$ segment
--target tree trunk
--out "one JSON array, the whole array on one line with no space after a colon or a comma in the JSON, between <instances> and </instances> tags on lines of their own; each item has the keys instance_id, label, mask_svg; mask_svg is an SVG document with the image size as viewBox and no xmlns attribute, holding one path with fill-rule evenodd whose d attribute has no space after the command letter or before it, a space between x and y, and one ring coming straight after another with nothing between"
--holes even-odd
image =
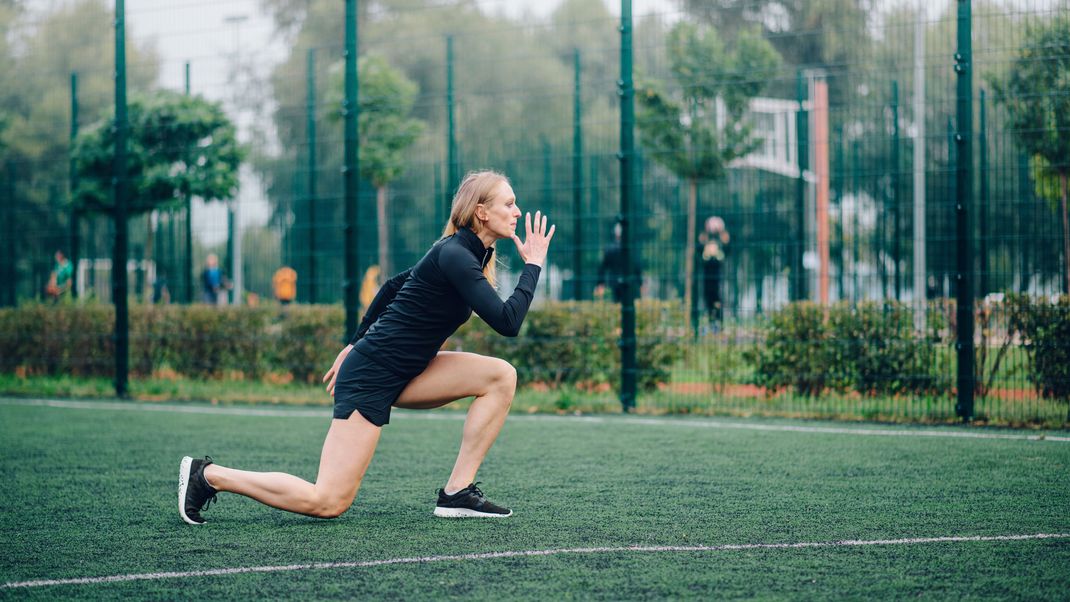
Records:
<instances>
[{"instance_id":1,"label":"tree trunk","mask_svg":"<svg viewBox=\"0 0 1070 602\"><path fill-rule=\"evenodd\" d=\"M1064 282L1063 290L1064 294L1070 294L1070 217L1068 217L1068 174L1064 171L1060 176L1061 193L1060 197L1062 230L1063 238L1063 272Z\"/></svg>"},{"instance_id":2,"label":"tree trunk","mask_svg":"<svg viewBox=\"0 0 1070 602\"><path fill-rule=\"evenodd\" d=\"M697 179L689 179L689 193L687 211L687 229L684 248L685 256L685 319L691 320L693 315L692 310L696 302L694 286L695 262L697 240Z\"/></svg>"},{"instance_id":3,"label":"tree trunk","mask_svg":"<svg viewBox=\"0 0 1070 602\"><path fill-rule=\"evenodd\" d=\"M378 254L380 273L384 281L393 275L390 263L389 242L389 226L387 218L387 206L388 190L386 185L377 187L377 197L376 201L377 217L378 247Z\"/></svg>"}]
</instances>

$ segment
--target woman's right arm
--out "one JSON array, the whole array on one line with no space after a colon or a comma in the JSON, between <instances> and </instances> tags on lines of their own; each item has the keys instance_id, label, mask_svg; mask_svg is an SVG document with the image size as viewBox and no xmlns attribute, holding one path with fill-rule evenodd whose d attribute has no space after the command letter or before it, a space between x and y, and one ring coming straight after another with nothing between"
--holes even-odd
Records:
<instances>
[{"instance_id":1,"label":"woman's right arm","mask_svg":"<svg viewBox=\"0 0 1070 602\"><path fill-rule=\"evenodd\" d=\"M501 301L496 292L484 276L480 264L471 253L458 247L444 247L440 255L440 268L468 305L489 325L500 334L507 336L517 336L532 299L555 227L551 226L547 232L547 218L536 211L534 230L530 213L526 218L526 240L522 241L514 233L512 237L525 264L513 293L506 302Z\"/></svg>"}]
</instances>

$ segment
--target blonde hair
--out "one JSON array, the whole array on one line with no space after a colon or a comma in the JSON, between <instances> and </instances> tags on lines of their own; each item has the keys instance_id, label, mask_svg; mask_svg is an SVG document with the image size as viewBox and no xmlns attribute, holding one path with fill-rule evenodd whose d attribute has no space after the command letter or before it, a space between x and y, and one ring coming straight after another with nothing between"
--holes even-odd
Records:
<instances>
[{"instance_id":1,"label":"blonde hair","mask_svg":"<svg viewBox=\"0 0 1070 602\"><path fill-rule=\"evenodd\" d=\"M462 228L469 228L478 234L483 226L476 217L476 209L478 205L484 205L490 201L492 194L500 183L509 183L507 176L492 170L471 171L466 175L453 198L449 220L445 226L442 234L443 238L454 234ZM490 283L494 286L496 279L496 261L491 261L484 267L483 272Z\"/></svg>"}]
</instances>

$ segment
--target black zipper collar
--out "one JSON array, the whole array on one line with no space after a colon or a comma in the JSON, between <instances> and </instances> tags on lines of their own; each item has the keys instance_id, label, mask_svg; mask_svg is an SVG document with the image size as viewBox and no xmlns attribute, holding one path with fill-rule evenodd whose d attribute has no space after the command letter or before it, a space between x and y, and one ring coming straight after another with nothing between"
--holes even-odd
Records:
<instances>
[{"instance_id":1,"label":"black zipper collar","mask_svg":"<svg viewBox=\"0 0 1070 602\"><path fill-rule=\"evenodd\" d=\"M483 242L474 231L467 227L459 229L455 235L464 247L471 251L475 257L481 261L481 268L485 268L492 258L494 251L493 247L488 248L484 247Z\"/></svg>"}]
</instances>

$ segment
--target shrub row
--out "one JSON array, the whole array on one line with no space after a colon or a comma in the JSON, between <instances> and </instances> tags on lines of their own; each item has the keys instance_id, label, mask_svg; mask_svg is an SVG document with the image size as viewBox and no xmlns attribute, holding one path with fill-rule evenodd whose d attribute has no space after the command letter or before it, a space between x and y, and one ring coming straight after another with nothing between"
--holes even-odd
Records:
<instances>
[{"instance_id":1,"label":"shrub row","mask_svg":"<svg viewBox=\"0 0 1070 602\"><path fill-rule=\"evenodd\" d=\"M229 377L259 378L268 373L292 375L293 380L311 382L329 367L340 347L344 315L340 306L293 306L285 308L242 308L176 305L172 306L132 306L130 312L130 368L132 375L145 376L164 370L197 379ZM620 336L619 308L607 303L548 303L529 312L521 337L503 338L474 317L447 342L445 349L465 350L500 357L516 365L522 382L556 387L565 384L594 387L617 383L620 359L618 340ZM111 376L114 368L114 311L109 305L28 305L0 311L0 371L42 375ZM638 381L647 390L668 379L670 367L683 352L674 335L663 325L676 322L680 309L666 303L644 302L637 307Z\"/></svg>"},{"instance_id":2,"label":"shrub row","mask_svg":"<svg viewBox=\"0 0 1070 602\"><path fill-rule=\"evenodd\" d=\"M875 395L949 391L953 385L951 367L957 327L954 301L942 300L928 306L926 334L914 333L912 306L894 302L837 303L827 307L807 302L794 303L768 317L764 328L765 340L745 355L755 367L755 383L774 391L790 388L803 395L818 395L827 390ZM976 384L981 395L990 386L1005 349L1019 343L1029 353L1029 377L1043 397L1070 402L1070 296L1053 299L1010 294L1000 302L979 304L975 312Z\"/></svg>"},{"instance_id":3,"label":"shrub row","mask_svg":"<svg viewBox=\"0 0 1070 602\"><path fill-rule=\"evenodd\" d=\"M1070 402L1070 296L1062 296L1055 299L1035 298L1023 295L1010 295L1004 303L1008 309L1008 327L1011 333L1018 337L1030 357L1032 381L1042 397ZM1070 420L1070 408L1068 408L1068 420Z\"/></svg>"},{"instance_id":4,"label":"shrub row","mask_svg":"<svg viewBox=\"0 0 1070 602\"><path fill-rule=\"evenodd\" d=\"M447 343L447 348L501 357L518 367L518 379L525 384L537 383L552 388L565 385L588 389L608 385L615 389L619 386L621 325L619 306L606 302L555 302L544 304L528 314L521 336L514 338L501 337L480 320L470 320ZM673 329L670 325L683 323L682 310L678 304L654 301L639 301L636 306L636 377L639 388L650 390L669 380L671 367L683 356L685 339L683 333Z\"/></svg>"},{"instance_id":5,"label":"shrub row","mask_svg":"<svg viewBox=\"0 0 1070 602\"><path fill-rule=\"evenodd\" d=\"M854 391L867 395L931 392L946 385L935 363L936 350L931 341L916 339L913 328L913 310L908 306L896 303L838 303L827 307L808 302L798 302L769 316L764 343L748 352L748 359L755 364L756 383L774 392L791 387L802 395L817 395L827 390Z\"/></svg>"}]
</instances>

